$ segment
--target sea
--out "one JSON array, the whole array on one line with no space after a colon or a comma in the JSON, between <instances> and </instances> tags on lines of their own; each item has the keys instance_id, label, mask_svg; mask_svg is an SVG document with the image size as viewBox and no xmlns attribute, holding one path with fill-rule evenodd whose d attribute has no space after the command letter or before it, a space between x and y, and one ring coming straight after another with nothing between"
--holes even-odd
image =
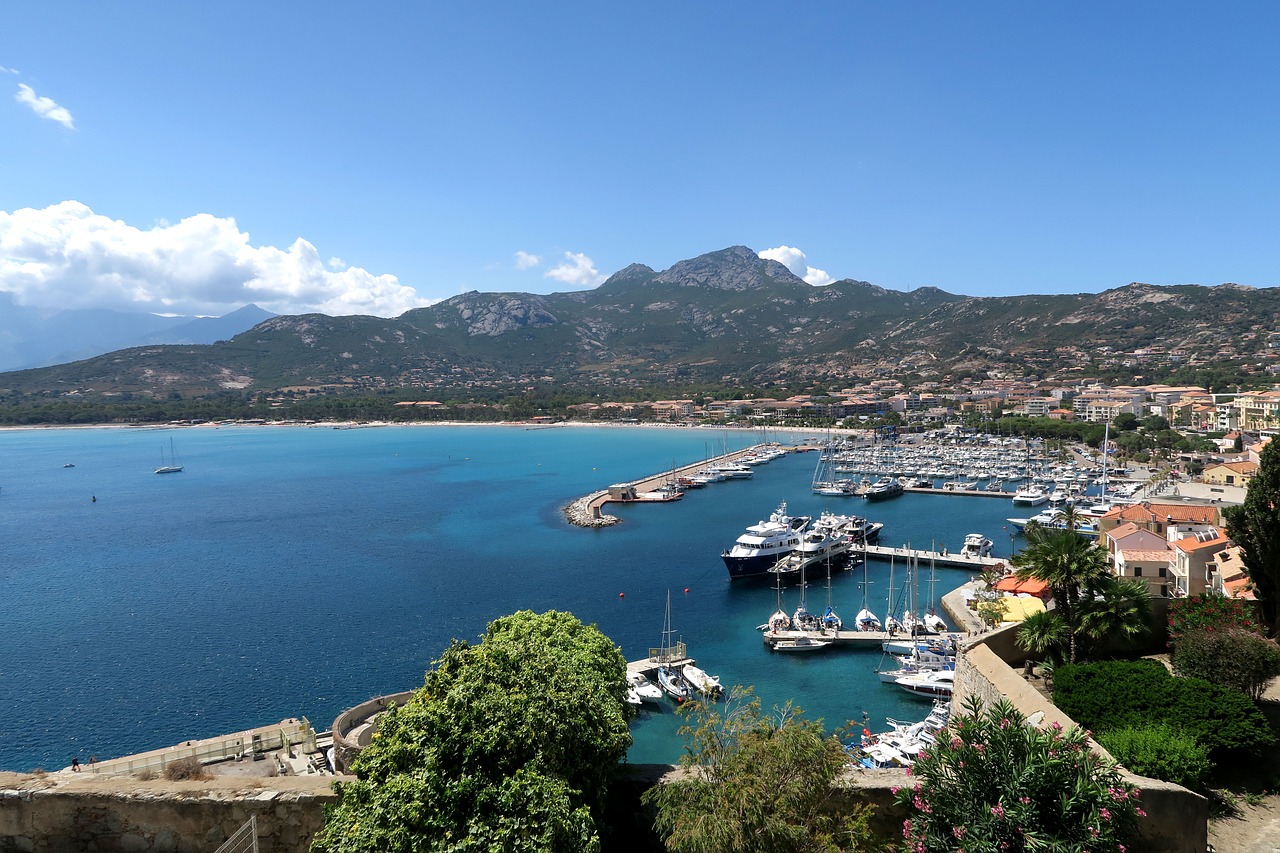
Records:
<instances>
[{"instance_id":1,"label":"sea","mask_svg":"<svg viewBox=\"0 0 1280 853\"><path fill-rule=\"evenodd\" d=\"M883 502L815 496L809 488L817 453L795 453L755 469L755 478L714 484L668 504L609 505L623 523L599 530L569 526L561 509L576 496L762 441L759 431L687 428L468 426L433 425L354 428L278 426L0 430L0 770L58 769L93 756L100 760L303 716L324 731L342 710L377 695L412 689L453 638L476 641L491 619L523 609L568 611L600 628L633 661L661 642L669 594L672 627L699 665L729 685L751 686L766 709L792 703L831 730L882 728L886 718L923 718L929 706L874 677L882 652L834 648L801 657L769 652L757 629L776 607L778 592L768 579L729 581L720 555L744 529L785 502L791 514L858 513L885 524L881 544L958 550L968 532L987 534L1001 557L1014 548L1008 500L947 494L909 494ZM906 568L874 560L865 567L814 580L802 591L811 610L832 604L848 621L865 604L882 615ZM675 762L683 752L682 715L668 704L637 716L628 760L634 763ZM973 576L970 572L919 566L921 610ZM185 471L155 475L172 446ZM801 602L799 587L781 591L788 612ZM782 443L820 441L821 435L781 434Z\"/></svg>"}]
</instances>

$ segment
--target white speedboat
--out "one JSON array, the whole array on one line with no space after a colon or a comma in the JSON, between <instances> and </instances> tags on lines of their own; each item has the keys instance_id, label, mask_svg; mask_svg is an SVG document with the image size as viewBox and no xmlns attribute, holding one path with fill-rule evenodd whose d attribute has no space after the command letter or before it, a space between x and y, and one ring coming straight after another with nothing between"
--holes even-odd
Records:
<instances>
[{"instance_id":1,"label":"white speedboat","mask_svg":"<svg viewBox=\"0 0 1280 853\"><path fill-rule=\"evenodd\" d=\"M829 646L832 641L819 639L807 636L800 636L792 638L785 638L775 641L771 647L775 652L800 652L819 651Z\"/></svg>"},{"instance_id":2,"label":"white speedboat","mask_svg":"<svg viewBox=\"0 0 1280 853\"><path fill-rule=\"evenodd\" d=\"M682 667L682 676L699 692L711 696L722 694L723 689L718 677L710 675L698 667L692 664L687 664Z\"/></svg>"},{"instance_id":3,"label":"white speedboat","mask_svg":"<svg viewBox=\"0 0 1280 853\"><path fill-rule=\"evenodd\" d=\"M954 670L939 670L898 678L895 683L900 687L913 695L926 699L950 698L952 694L955 674Z\"/></svg>"},{"instance_id":4,"label":"white speedboat","mask_svg":"<svg viewBox=\"0 0 1280 853\"><path fill-rule=\"evenodd\" d=\"M762 575L766 575L781 560L788 556L800 543L801 531L809 524L810 516L788 516L785 501L771 514L770 519L760 521L750 526L738 537L733 546L721 554L731 579Z\"/></svg>"},{"instance_id":5,"label":"white speedboat","mask_svg":"<svg viewBox=\"0 0 1280 853\"><path fill-rule=\"evenodd\" d=\"M633 696L641 702L659 703L663 694L659 686L650 681L644 674L637 672L629 672L627 676L628 684L628 697Z\"/></svg>"}]
</instances>

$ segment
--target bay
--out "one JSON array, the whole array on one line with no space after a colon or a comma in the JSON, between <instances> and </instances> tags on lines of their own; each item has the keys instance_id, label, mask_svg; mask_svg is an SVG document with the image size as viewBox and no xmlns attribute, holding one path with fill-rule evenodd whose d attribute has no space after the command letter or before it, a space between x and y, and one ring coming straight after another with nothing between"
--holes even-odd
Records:
<instances>
[{"instance_id":1,"label":"bay","mask_svg":"<svg viewBox=\"0 0 1280 853\"><path fill-rule=\"evenodd\" d=\"M810 495L813 454L794 454L756 469L756 477L689 492L682 502L612 508L624 523L599 531L570 527L560 509L578 495L759 441L758 432L670 428L449 426L350 429L267 427L173 429L98 428L0 431L0 769L63 768L75 757L112 757L305 715L324 730L341 710L375 695L412 688L452 638L477 639L490 619L518 610L565 609L598 626L634 661L659 642L667 593L671 591L673 624L701 665L728 684L752 685L767 707L791 700L830 727L922 715L926 706L873 678L880 652L835 650L802 659L768 653L755 629L774 608L776 594L767 581L730 583L719 555L744 528L786 501L792 513L860 512L885 523L883 543L958 548L967 532L983 532L996 541L996 555L1009 553L1008 501L948 495L910 495L876 504ZM668 708L636 718L631 762L669 762L680 756L679 716ZM835 576L830 595L846 619L862 607L862 571ZM883 613L891 567L873 560L866 573L871 609ZM154 475L171 437L186 471ZM971 577L968 572L937 570L937 597ZM827 603L824 578L806 591L810 605ZM788 610L798 604L798 590L785 590Z\"/></svg>"}]
</instances>

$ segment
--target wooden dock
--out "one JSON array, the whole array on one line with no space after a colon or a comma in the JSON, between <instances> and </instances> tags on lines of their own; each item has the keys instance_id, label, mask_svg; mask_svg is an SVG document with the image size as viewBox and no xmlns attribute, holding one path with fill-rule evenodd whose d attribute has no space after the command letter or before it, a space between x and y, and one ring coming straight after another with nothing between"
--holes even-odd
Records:
<instances>
[{"instance_id":1,"label":"wooden dock","mask_svg":"<svg viewBox=\"0 0 1280 853\"><path fill-rule=\"evenodd\" d=\"M892 559L911 560L919 564L927 563L933 566L945 568L974 569L978 571L1008 564L1008 558L986 557L968 557L953 553L944 553L923 549L890 547L874 545L869 545L852 553L863 553L865 557L886 560Z\"/></svg>"}]
</instances>

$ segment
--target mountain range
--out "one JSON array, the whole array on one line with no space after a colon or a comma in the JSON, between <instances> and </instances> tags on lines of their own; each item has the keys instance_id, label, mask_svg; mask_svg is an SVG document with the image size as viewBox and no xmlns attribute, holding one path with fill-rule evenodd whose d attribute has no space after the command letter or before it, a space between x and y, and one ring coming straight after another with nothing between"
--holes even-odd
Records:
<instances>
[{"instance_id":1,"label":"mountain range","mask_svg":"<svg viewBox=\"0 0 1280 853\"><path fill-rule=\"evenodd\" d=\"M760 258L750 247L734 246L677 263L664 271L633 263L593 290L545 295L468 292L394 318L313 315L273 316L229 339L206 345L142 346L63 365L0 375L0 390L205 394L221 389L416 388L432 391L556 384L582 390L704 383L736 385L783 383L829 384L879 372L942 377L999 373L1019 376L1096 368L1131 358L1189 364L1256 359L1259 371L1276 350L1268 349L1270 330L1280 330L1280 289L1224 286L1131 284L1095 294L966 297L927 287L904 293L849 279L822 286L809 285L778 262Z\"/></svg>"},{"instance_id":2,"label":"mountain range","mask_svg":"<svg viewBox=\"0 0 1280 853\"><path fill-rule=\"evenodd\" d=\"M150 313L117 311L106 309L63 309L19 305L9 293L0 292L0 371L47 366L79 360L130 347L151 344L209 344L230 338L275 315L251 304L220 317L163 316Z\"/></svg>"}]
</instances>

